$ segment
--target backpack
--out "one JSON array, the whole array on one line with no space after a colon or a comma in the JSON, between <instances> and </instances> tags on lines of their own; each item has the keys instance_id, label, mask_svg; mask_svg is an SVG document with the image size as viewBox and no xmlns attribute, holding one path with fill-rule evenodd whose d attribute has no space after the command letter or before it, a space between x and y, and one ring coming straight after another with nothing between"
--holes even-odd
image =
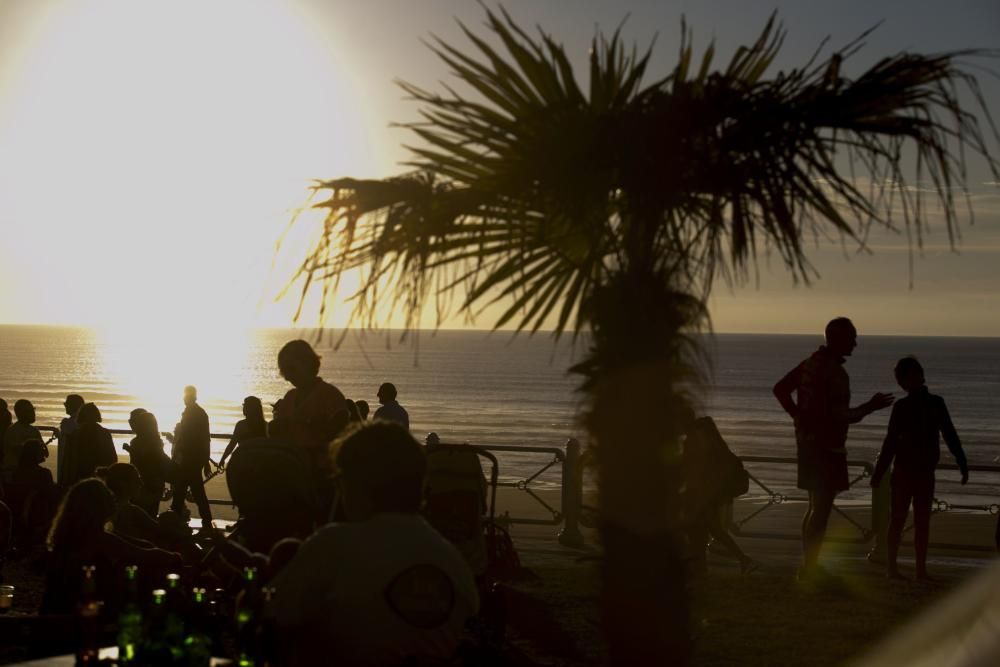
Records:
<instances>
[{"instance_id":1,"label":"backpack","mask_svg":"<svg viewBox=\"0 0 1000 667\"><path fill-rule=\"evenodd\" d=\"M728 470L724 480L722 489L725 496L729 498L736 498L747 493L749 489L749 474L742 462L735 454L731 454L727 466Z\"/></svg>"}]
</instances>

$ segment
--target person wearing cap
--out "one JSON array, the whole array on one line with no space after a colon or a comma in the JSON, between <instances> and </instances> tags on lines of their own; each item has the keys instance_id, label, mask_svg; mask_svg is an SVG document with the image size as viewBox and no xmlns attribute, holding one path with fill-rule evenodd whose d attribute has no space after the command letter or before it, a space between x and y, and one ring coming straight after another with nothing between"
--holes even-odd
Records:
<instances>
[{"instance_id":1,"label":"person wearing cap","mask_svg":"<svg viewBox=\"0 0 1000 667\"><path fill-rule=\"evenodd\" d=\"M330 523L313 534L272 582L276 592L270 608L282 636L289 640L290 664L399 664L405 659L447 659L456 651L466 620L477 612L479 601L473 575L461 554L419 515L427 461L420 445L399 424L377 421L358 425L332 448L347 521Z\"/></svg>"},{"instance_id":2,"label":"person wearing cap","mask_svg":"<svg viewBox=\"0 0 1000 667\"><path fill-rule=\"evenodd\" d=\"M397 401L397 388L391 383L386 382L380 386L377 395L381 407L374 414L374 419L378 420L394 422L399 424L409 430L409 417L407 412Z\"/></svg>"}]
</instances>

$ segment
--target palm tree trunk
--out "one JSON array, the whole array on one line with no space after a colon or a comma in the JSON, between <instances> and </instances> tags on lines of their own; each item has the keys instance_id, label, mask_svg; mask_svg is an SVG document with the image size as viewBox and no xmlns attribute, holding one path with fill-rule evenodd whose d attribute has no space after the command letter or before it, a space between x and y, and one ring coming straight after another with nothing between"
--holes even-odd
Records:
<instances>
[{"instance_id":1,"label":"palm tree trunk","mask_svg":"<svg viewBox=\"0 0 1000 667\"><path fill-rule=\"evenodd\" d=\"M691 654L691 634L681 535L677 513L680 478L678 436L672 414L684 400L670 391L673 368L669 363L637 365L608 374L593 387L588 426L595 445L600 497L600 534L604 555L602 575L603 622L610 648L611 665L687 665Z\"/></svg>"}]
</instances>

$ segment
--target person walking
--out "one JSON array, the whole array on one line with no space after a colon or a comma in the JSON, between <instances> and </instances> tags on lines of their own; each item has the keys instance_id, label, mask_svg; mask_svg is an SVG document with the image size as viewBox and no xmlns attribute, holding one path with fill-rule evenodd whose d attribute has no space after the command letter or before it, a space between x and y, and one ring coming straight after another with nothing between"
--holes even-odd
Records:
<instances>
[{"instance_id":1,"label":"person walking","mask_svg":"<svg viewBox=\"0 0 1000 667\"><path fill-rule=\"evenodd\" d=\"M917 580L930 580L926 568L931 510L934 496L935 470L940 457L940 440L942 436L960 468L962 485L966 484L969 478L967 459L943 398L928 392L923 367L915 357L899 359L894 370L898 384L908 394L893 406L887 432L870 485L877 488L891 463L891 508L887 539L887 576L894 579L903 578L897 568L897 558L903 531L912 501L914 518L914 544Z\"/></svg>"},{"instance_id":2,"label":"person walking","mask_svg":"<svg viewBox=\"0 0 1000 667\"><path fill-rule=\"evenodd\" d=\"M846 446L849 425L860 421L865 417L892 404L892 394L875 393L866 403L850 408L850 382L844 364L857 345L857 330L849 318L839 317L830 321L825 328L825 344L784 376L773 388L773 393L783 408L794 419L798 462L797 485L809 493L809 505L802 522L803 558L800 579L808 581L829 578L828 573L817 564L836 494L849 488Z\"/></svg>"},{"instance_id":3,"label":"person walking","mask_svg":"<svg viewBox=\"0 0 1000 667\"><path fill-rule=\"evenodd\" d=\"M197 403L197 390L193 385L184 388L184 409L180 422L176 425L173 436L168 438L173 444L172 456L175 466L173 478L171 482L172 496L171 508L182 517L190 516L185 504L186 494L189 489L198 508L202 524L202 531L212 530L212 516L204 486L203 471L209 470L210 447L210 435L209 420L205 411Z\"/></svg>"}]
</instances>

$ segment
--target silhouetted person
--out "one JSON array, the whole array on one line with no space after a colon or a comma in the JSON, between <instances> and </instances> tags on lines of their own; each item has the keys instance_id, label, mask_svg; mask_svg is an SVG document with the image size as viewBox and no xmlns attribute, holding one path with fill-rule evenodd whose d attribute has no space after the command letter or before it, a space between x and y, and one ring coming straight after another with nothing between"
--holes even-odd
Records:
<instances>
[{"instance_id":1,"label":"silhouetted person","mask_svg":"<svg viewBox=\"0 0 1000 667\"><path fill-rule=\"evenodd\" d=\"M137 470L142 482L142 489L133 501L153 518L158 516L160 503L173 465L166 453L155 415L139 407L131 412L129 424L135 435L127 447L130 457L129 461Z\"/></svg>"},{"instance_id":2,"label":"silhouetted person","mask_svg":"<svg viewBox=\"0 0 1000 667\"><path fill-rule=\"evenodd\" d=\"M824 577L828 575L817 563L836 494L849 488L846 443L849 425L860 421L867 415L891 405L893 396L877 392L867 402L850 408L850 388L849 377L843 366L846 357L851 355L857 344L857 331L849 319L841 317L828 322L825 332L826 344L793 369L774 386L774 394L785 410L795 421L798 468L798 487L809 492L809 506L802 523L803 563L800 575L806 578L815 576Z\"/></svg>"},{"instance_id":3,"label":"silhouetted person","mask_svg":"<svg viewBox=\"0 0 1000 667\"><path fill-rule=\"evenodd\" d=\"M64 408L67 416L61 420L58 432L57 467L57 482L62 486L65 482L66 473L65 462L66 451L68 447L69 438L78 429L77 414L86 401L78 394L69 394L64 401Z\"/></svg>"},{"instance_id":4,"label":"silhouetted person","mask_svg":"<svg viewBox=\"0 0 1000 667\"><path fill-rule=\"evenodd\" d=\"M349 419L346 407L346 399L338 388L319 377L320 358L305 340L293 340L283 346L278 355L278 364L281 375L294 386L281 401L280 419L287 422L287 437L296 445L304 448L319 471L329 469L328 445L346 425Z\"/></svg>"},{"instance_id":5,"label":"silhouetted person","mask_svg":"<svg viewBox=\"0 0 1000 667\"><path fill-rule=\"evenodd\" d=\"M255 396L248 396L243 400L242 410L245 418L237 422L234 428L233 434L219 462L219 466L223 467L228 459L241 444L254 439L267 437L267 425L261 400Z\"/></svg>"},{"instance_id":6,"label":"silhouetted person","mask_svg":"<svg viewBox=\"0 0 1000 667\"><path fill-rule=\"evenodd\" d=\"M11 482L5 486L7 502L13 513L17 541L26 547L43 543L58 501L58 494L51 471L43 466L48 454L47 449L40 440L29 440L23 444L18 468L13 473Z\"/></svg>"},{"instance_id":7,"label":"silhouetted person","mask_svg":"<svg viewBox=\"0 0 1000 667\"><path fill-rule=\"evenodd\" d=\"M127 463L116 463L111 466L97 469L98 477L102 479L114 495L116 508L111 523L114 534L133 540L141 540L161 548L172 550L172 540L169 533L161 528L155 518L133 502L140 496L143 484L139 472L135 466Z\"/></svg>"},{"instance_id":8,"label":"silhouetted person","mask_svg":"<svg viewBox=\"0 0 1000 667\"><path fill-rule=\"evenodd\" d=\"M13 417L5 399L0 399L0 468L2 468L3 450L3 444L5 439L5 435L8 429L13 424Z\"/></svg>"},{"instance_id":9,"label":"silhouetted person","mask_svg":"<svg viewBox=\"0 0 1000 667\"><path fill-rule=\"evenodd\" d=\"M280 439L283 440L288 438L291 430L291 426L288 419L283 417L282 408L283 399L279 399L271 404L272 408L272 419L267 425L267 434L268 438Z\"/></svg>"},{"instance_id":10,"label":"silhouetted person","mask_svg":"<svg viewBox=\"0 0 1000 667\"><path fill-rule=\"evenodd\" d=\"M138 547L127 540L107 532L105 528L115 514L116 506L113 494L99 478L87 478L73 485L62 500L48 537L49 554L44 595L40 611L44 614L58 614L73 613L80 598L83 565L95 565L99 599L105 600L114 599L125 565L139 565L140 572L154 572L158 570L179 568L182 564L180 555L159 549Z\"/></svg>"},{"instance_id":11,"label":"silhouetted person","mask_svg":"<svg viewBox=\"0 0 1000 667\"><path fill-rule=\"evenodd\" d=\"M732 489L733 477L744 474L738 458L728 447L714 421L708 416L696 419L691 410L684 419L687 424L683 455L684 482L685 488L684 501L691 545L702 570L705 566L705 551L709 537L729 551L738 561L742 572L747 573L755 567L754 561L744 553L729 532L733 499Z\"/></svg>"},{"instance_id":12,"label":"silhouetted person","mask_svg":"<svg viewBox=\"0 0 1000 667\"><path fill-rule=\"evenodd\" d=\"M356 406L362 421L367 421L370 411L370 407L367 401L363 400L356 401Z\"/></svg>"},{"instance_id":13,"label":"silhouetted person","mask_svg":"<svg viewBox=\"0 0 1000 667\"><path fill-rule=\"evenodd\" d=\"M405 660L450 659L461 638L465 623L478 609L478 596L471 571L456 548L439 535L419 514L426 462L421 448L405 429L393 423L373 422L357 427L338 445L336 459L348 523L332 523L313 533L273 581L276 592L271 608L281 636L290 643L295 654L289 664L402 664Z\"/></svg>"},{"instance_id":14,"label":"silhouetted person","mask_svg":"<svg viewBox=\"0 0 1000 667\"><path fill-rule=\"evenodd\" d=\"M94 475L97 467L112 465L118 461L117 453L111 433L101 425L102 416L98 407L92 402L83 404L77 415L78 427L68 439L64 463L66 467L65 482L71 484Z\"/></svg>"},{"instance_id":15,"label":"silhouetted person","mask_svg":"<svg viewBox=\"0 0 1000 667\"><path fill-rule=\"evenodd\" d=\"M894 370L897 383L908 394L893 405L887 432L871 482L873 487L878 485L892 462L891 487L892 496L890 522L887 537L887 572L890 578L901 578L897 566L897 559L903 531L912 501L914 517L914 545L916 565L916 578L925 580L929 579L926 568L931 510L934 496L935 470L940 457L940 440L942 436L961 470L961 484L968 482L968 467L965 454L943 398L930 393L926 387L924 371L917 358L907 357L898 361Z\"/></svg>"},{"instance_id":16,"label":"silhouetted person","mask_svg":"<svg viewBox=\"0 0 1000 667\"><path fill-rule=\"evenodd\" d=\"M397 389L393 384L386 382L380 386L377 394L381 407L376 410L373 417L375 420L390 421L399 424L409 430L409 417L407 412L397 401Z\"/></svg>"},{"instance_id":17,"label":"silhouetted person","mask_svg":"<svg viewBox=\"0 0 1000 667\"><path fill-rule=\"evenodd\" d=\"M23 443L29 440L36 440L44 442L38 429L31 425L35 422L36 416L35 409L32 403L26 399L20 399L15 402L14 409L16 421L8 427L4 435L2 464L3 480L9 481L20 460L20 454Z\"/></svg>"},{"instance_id":18,"label":"silhouetted person","mask_svg":"<svg viewBox=\"0 0 1000 667\"><path fill-rule=\"evenodd\" d=\"M173 494L171 508L183 517L189 515L185 505L186 494L189 488L198 509L203 531L212 529L212 516L204 486L203 471L209 470L210 448L210 428L207 414L197 403L197 389L191 385L184 388L184 402L185 406L180 422L176 425L172 439L173 444L172 457L175 467L171 486Z\"/></svg>"},{"instance_id":19,"label":"silhouetted person","mask_svg":"<svg viewBox=\"0 0 1000 667\"><path fill-rule=\"evenodd\" d=\"M348 415L348 419L349 423L361 423L363 420L355 402L350 399L346 399L345 404Z\"/></svg>"}]
</instances>

